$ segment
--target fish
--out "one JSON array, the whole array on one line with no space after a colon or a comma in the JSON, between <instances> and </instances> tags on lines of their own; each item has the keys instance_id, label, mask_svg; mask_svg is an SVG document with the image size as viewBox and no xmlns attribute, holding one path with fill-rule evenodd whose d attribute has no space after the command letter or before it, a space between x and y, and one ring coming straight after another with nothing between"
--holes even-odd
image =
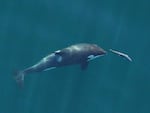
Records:
<instances>
[{"instance_id":1,"label":"fish","mask_svg":"<svg viewBox=\"0 0 150 113\"><path fill-rule=\"evenodd\" d=\"M132 57L128 57L130 56L122 52L116 50L110 49L108 50L111 51L111 52L120 56L126 59L131 62L134 61L130 58Z\"/></svg>"}]
</instances>

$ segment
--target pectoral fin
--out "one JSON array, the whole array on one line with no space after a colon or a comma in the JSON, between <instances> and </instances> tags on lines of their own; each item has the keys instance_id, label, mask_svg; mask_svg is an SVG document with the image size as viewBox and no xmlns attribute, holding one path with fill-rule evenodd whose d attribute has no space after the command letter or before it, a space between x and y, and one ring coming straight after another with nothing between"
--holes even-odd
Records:
<instances>
[{"instance_id":1,"label":"pectoral fin","mask_svg":"<svg viewBox=\"0 0 150 113\"><path fill-rule=\"evenodd\" d=\"M46 71L51 70L57 68L55 67L52 67L48 68L42 71Z\"/></svg>"},{"instance_id":2,"label":"pectoral fin","mask_svg":"<svg viewBox=\"0 0 150 113\"><path fill-rule=\"evenodd\" d=\"M88 65L88 61L85 61L81 63L81 69L83 70L87 69Z\"/></svg>"}]
</instances>

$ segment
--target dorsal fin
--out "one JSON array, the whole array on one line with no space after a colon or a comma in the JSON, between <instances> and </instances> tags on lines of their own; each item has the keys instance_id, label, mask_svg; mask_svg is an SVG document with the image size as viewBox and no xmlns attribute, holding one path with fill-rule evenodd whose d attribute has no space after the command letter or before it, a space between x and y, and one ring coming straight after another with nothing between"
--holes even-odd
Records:
<instances>
[{"instance_id":1,"label":"dorsal fin","mask_svg":"<svg viewBox=\"0 0 150 113\"><path fill-rule=\"evenodd\" d=\"M54 52L55 54L56 55L60 55L61 56L65 53L63 51L59 50L58 50Z\"/></svg>"},{"instance_id":2,"label":"dorsal fin","mask_svg":"<svg viewBox=\"0 0 150 113\"><path fill-rule=\"evenodd\" d=\"M81 69L83 70L87 69L88 65L88 61L85 61L81 63Z\"/></svg>"}]
</instances>

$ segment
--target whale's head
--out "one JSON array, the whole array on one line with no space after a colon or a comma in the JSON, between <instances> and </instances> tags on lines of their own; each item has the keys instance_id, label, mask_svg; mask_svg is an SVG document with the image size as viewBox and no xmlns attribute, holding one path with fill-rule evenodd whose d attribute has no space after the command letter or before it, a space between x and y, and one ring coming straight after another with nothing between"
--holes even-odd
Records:
<instances>
[{"instance_id":1,"label":"whale's head","mask_svg":"<svg viewBox=\"0 0 150 113\"><path fill-rule=\"evenodd\" d=\"M105 55L107 52L99 46L95 44L93 44L92 43L91 50L94 56L95 55Z\"/></svg>"},{"instance_id":2,"label":"whale's head","mask_svg":"<svg viewBox=\"0 0 150 113\"><path fill-rule=\"evenodd\" d=\"M105 55L107 52L103 49L97 45L96 44L92 44L90 47L89 53L88 56L88 61L92 60L101 56Z\"/></svg>"}]
</instances>

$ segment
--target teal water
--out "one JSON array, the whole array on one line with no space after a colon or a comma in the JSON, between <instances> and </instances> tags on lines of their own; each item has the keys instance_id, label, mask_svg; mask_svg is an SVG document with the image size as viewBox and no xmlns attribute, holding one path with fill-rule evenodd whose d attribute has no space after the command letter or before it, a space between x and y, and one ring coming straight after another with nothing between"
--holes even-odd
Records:
<instances>
[{"instance_id":1,"label":"teal water","mask_svg":"<svg viewBox=\"0 0 150 113\"><path fill-rule=\"evenodd\" d=\"M107 0L103 1L99 0L51 0L1 0L0 5L0 65L0 113L150 113L150 60L149 62L150 55L149 51L150 45L150 2L147 0L128 0L124 1L116 0ZM85 71L81 71L79 66L75 66L65 67L45 72L27 75L25 79L25 85L23 89L20 89L15 82L13 78L13 71L20 69L23 69L34 64L46 55L54 51L75 43L78 43L83 42L95 43L107 50L110 48L118 49L127 53L133 58L133 62L131 63L123 59L112 54L100 58L90 62L88 69Z\"/></svg>"}]
</instances>

